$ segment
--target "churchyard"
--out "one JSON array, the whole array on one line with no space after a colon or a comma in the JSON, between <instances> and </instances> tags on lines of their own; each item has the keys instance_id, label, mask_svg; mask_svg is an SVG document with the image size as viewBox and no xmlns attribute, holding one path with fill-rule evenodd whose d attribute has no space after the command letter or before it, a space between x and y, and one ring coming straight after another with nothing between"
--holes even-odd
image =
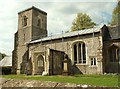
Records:
<instances>
[{"instance_id":1,"label":"churchyard","mask_svg":"<svg viewBox=\"0 0 120 89\"><path fill-rule=\"evenodd\" d=\"M55 76L42 76L38 75L34 76L30 75L26 76L28 75L3 75L0 77L7 79L5 78L10 79L18 79L22 80L21 79L25 80L29 80L33 81L31 80L42 81L49 81L53 82L66 83L82 85L98 86L102 86L113 87L118 87L120 83L119 84L120 80L120 76L114 74L110 74L108 75L80 75L64 76L59 75Z\"/></svg>"}]
</instances>

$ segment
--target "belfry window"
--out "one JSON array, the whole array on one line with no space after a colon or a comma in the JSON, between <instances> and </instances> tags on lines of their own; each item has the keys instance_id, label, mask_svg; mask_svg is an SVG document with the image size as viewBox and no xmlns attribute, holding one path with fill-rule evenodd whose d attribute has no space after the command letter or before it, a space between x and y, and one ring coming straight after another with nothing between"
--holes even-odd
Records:
<instances>
[{"instance_id":1,"label":"belfry window","mask_svg":"<svg viewBox=\"0 0 120 89\"><path fill-rule=\"evenodd\" d=\"M76 42L73 46L73 50L74 54L73 52L74 58L74 64L75 64L78 63L76 64L81 63L86 63L86 52L85 43L83 42Z\"/></svg>"},{"instance_id":2,"label":"belfry window","mask_svg":"<svg viewBox=\"0 0 120 89\"><path fill-rule=\"evenodd\" d=\"M120 59L119 58L120 50L117 46L113 45L112 45L109 50L109 56L110 62L119 62Z\"/></svg>"},{"instance_id":3,"label":"belfry window","mask_svg":"<svg viewBox=\"0 0 120 89\"><path fill-rule=\"evenodd\" d=\"M38 26L42 27L41 26L41 19L38 19L37 27Z\"/></svg>"},{"instance_id":4,"label":"belfry window","mask_svg":"<svg viewBox=\"0 0 120 89\"><path fill-rule=\"evenodd\" d=\"M23 18L22 24L23 26L27 26L27 19L28 19L25 15Z\"/></svg>"}]
</instances>

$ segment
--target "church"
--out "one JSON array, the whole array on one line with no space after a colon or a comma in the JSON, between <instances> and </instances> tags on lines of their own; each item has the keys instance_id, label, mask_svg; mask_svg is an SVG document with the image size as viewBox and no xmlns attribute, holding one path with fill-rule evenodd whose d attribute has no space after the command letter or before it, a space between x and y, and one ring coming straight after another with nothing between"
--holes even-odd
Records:
<instances>
[{"instance_id":1,"label":"church","mask_svg":"<svg viewBox=\"0 0 120 89\"><path fill-rule=\"evenodd\" d=\"M47 13L37 8L32 6L32 7L22 11L18 13L18 29L14 36L14 49L12 53L12 72L16 74L42 75L44 74L49 75L57 75L86 74L95 74L114 73L118 73L120 66L120 26L108 26L104 24L101 24L97 26L90 29L88 29L76 31L60 34L61 35L48 36L47 31Z\"/></svg>"}]
</instances>

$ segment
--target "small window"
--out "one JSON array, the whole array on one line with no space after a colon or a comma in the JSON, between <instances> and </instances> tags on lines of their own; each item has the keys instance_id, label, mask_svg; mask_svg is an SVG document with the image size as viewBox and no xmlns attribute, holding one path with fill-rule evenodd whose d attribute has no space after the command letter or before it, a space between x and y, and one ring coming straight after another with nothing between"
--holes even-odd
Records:
<instances>
[{"instance_id":1,"label":"small window","mask_svg":"<svg viewBox=\"0 0 120 89\"><path fill-rule=\"evenodd\" d=\"M97 61L95 57L92 57L91 60L91 66L95 66L96 65L96 61Z\"/></svg>"},{"instance_id":2,"label":"small window","mask_svg":"<svg viewBox=\"0 0 120 89\"><path fill-rule=\"evenodd\" d=\"M23 37L23 38L25 42L25 33Z\"/></svg>"},{"instance_id":3,"label":"small window","mask_svg":"<svg viewBox=\"0 0 120 89\"><path fill-rule=\"evenodd\" d=\"M41 26L41 20L39 18L38 21L37 26Z\"/></svg>"}]
</instances>

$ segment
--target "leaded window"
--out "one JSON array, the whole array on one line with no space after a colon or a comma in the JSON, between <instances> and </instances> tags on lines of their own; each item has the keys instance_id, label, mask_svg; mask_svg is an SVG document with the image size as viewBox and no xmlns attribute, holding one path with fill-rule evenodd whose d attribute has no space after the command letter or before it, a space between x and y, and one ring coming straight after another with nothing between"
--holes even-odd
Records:
<instances>
[{"instance_id":1,"label":"leaded window","mask_svg":"<svg viewBox=\"0 0 120 89\"><path fill-rule=\"evenodd\" d=\"M91 66L96 66L97 62L97 58L93 57L91 57Z\"/></svg>"},{"instance_id":2,"label":"leaded window","mask_svg":"<svg viewBox=\"0 0 120 89\"><path fill-rule=\"evenodd\" d=\"M76 42L73 46L73 50L74 54L73 52L74 58L74 64L82 63L86 63L86 50L85 43L83 42Z\"/></svg>"}]
</instances>

